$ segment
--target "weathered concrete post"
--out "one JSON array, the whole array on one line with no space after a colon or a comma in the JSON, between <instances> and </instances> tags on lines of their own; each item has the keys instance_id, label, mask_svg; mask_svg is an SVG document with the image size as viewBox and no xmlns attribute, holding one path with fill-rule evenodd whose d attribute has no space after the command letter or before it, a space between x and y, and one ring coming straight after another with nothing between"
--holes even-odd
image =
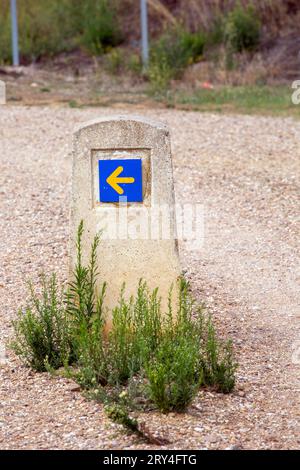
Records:
<instances>
[{"instance_id":1,"label":"weathered concrete post","mask_svg":"<svg viewBox=\"0 0 300 470\"><path fill-rule=\"evenodd\" d=\"M151 289L158 287L163 301L162 308L167 308L168 289L178 278L180 271L176 240L173 179L169 131L164 125L140 118L126 116L100 119L89 123L79 128L75 133L73 161L73 193L71 219L71 269L75 265L76 255L75 242L78 225L83 218L85 229L83 244L83 254L87 259L93 238L98 231L103 229L103 236L98 250L99 275L100 281L106 280L108 285L106 304L110 309L116 305L122 284L126 282L126 293L134 295L140 278L145 279Z\"/></svg>"},{"instance_id":2,"label":"weathered concrete post","mask_svg":"<svg viewBox=\"0 0 300 470\"><path fill-rule=\"evenodd\" d=\"M6 104L6 88L5 81L4 83L1 79L0 81L0 105L2 105Z\"/></svg>"}]
</instances>

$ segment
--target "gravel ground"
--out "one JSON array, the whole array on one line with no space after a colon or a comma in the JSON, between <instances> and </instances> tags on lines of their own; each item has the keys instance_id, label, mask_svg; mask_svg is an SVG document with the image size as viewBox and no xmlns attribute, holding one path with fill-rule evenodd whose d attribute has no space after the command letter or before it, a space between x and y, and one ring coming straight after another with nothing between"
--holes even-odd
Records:
<instances>
[{"instance_id":1,"label":"gravel ground","mask_svg":"<svg viewBox=\"0 0 300 470\"><path fill-rule=\"evenodd\" d=\"M191 281L195 294L208 305L222 334L233 338L240 365L236 391L229 395L201 391L194 404L187 413L162 416L153 412L141 417L150 429L169 439L170 444L160 448L259 449L290 449L299 447L299 371L300 367L299 296L299 219L299 147L300 123L291 119L240 116L224 116L164 110L143 110L138 112L166 122L172 130L176 198L181 202L199 202L203 204L205 216L205 234L203 248L192 252L185 243L180 245L182 265ZM1 132L0 153L0 289L1 343L5 343L12 334L10 323L26 294L24 279L29 278L36 280L39 272L56 270L62 280L66 278L71 170L71 141L74 125L96 117L119 112L114 109L73 109L57 107L27 107L1 106L0 111ZM121 429L107 420L100 405L87 401L69 380L31 373L8 351L6 359L2 356L0 370L0 449L99 449L154 448L125 433Z\"/></svg>"}]
</instances>

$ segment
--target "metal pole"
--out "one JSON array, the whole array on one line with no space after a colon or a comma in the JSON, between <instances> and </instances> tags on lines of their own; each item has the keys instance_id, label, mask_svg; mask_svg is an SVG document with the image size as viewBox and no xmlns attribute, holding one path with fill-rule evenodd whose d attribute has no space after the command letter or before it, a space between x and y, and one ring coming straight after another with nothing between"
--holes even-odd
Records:
<instances>
[{"instance_id":1,"label":"metal pole","mask_svg":"<svg viewBox=\"0 0 300 470\"><path fill-rule=\"evenodd\" d=\"M12 36L12 45L13 65L15 66L19 66L19 58L18 37L18 32L17 11L17 7L16 0L11 0L11 16Z\"/></svg>"},{"instance_id":2,"label":"metal pole","mask_svg":"<svg viewBox=\"0 0 300 470\"><path fill-rule=\"evenodd\" d=\"M149 60L149 52L148 31L148 23L147 4L147 0L140 0L141 14L141 20L142 50L142 60L144 67L147 67Z\"/></svg>"}]
</instances>

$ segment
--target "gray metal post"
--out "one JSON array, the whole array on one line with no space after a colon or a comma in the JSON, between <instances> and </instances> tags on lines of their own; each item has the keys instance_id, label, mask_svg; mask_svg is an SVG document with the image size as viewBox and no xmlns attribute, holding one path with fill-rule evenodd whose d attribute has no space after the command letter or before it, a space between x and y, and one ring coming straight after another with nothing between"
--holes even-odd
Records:
<instances>
[{"instance_id":1,"label":"gray metal post","mask_svg":"<svg viewBox=\"0 0 300 470\"><path fill-rule=\"evenodd\" d=\"M142 39L141 37L142 47L142 59L144 67L147 67L149 59L149 52L148 31L148 23L147 4L147 0L140 0L141 14L141 33Z\"/></svg>"},{"instance_id":2,"label":"gray metal post","mask_svg":"<svg viewBox=\"0 0 300 470\"><path fill-rule=\"evenodd\" d=\"M18 32L17 11L17 7L16 0L11 0L11 15L12 35L12 45L13 65L15 66L19 66L19 57L18 36Z\"/></svg>"}]
</instances>

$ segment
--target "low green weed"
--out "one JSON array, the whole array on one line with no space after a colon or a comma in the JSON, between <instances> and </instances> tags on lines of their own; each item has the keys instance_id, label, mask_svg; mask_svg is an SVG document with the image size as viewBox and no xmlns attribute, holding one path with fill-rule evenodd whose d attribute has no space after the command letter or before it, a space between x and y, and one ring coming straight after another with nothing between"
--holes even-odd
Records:
<instances>
[{"instance_id":1,"label":"low green weed","mask_svg":"<svg viewBox=\"0 0 300 470\"><path fill-rule=\"evenodd\" d=\"M151 87L152 93L164 93L168 87L172 79L180 78L186 67L196 61L200 59L203 54L206 41L205 35L200 32L196 33L191 33L176 29L161 36L158 40L154 42L151 48L150 61L148 69L148 75Z\"/></svg>"},{"instance_id":2,"label":"low green weed","mask_svg":"<svg viewBox=\"0 0 300 470\"><path fill-rule=\"evenodd\" d=\"M108 413L114 420L137 432L136 422L129 417L128 410L155 407L165 413L172 411L184 411L191 403L201 386L211 387L220 392L228 393L234 388L236 366L231 343L219 340L212 322L202 306L197 305L190 292L189 284L184 278L180 279L177 286L172 286L169 295L168 312L162 310L158 289L150 291L145 282L140 280L135 296L127 298L125 284L121 290L119 301L110 313L104 307L107 287L104 281L99 288L97 254L100 238L99 234L94 238L88 262L83 264L82 242L84 227L81 221L77 234L77 259L72 280L67 291L63 296L59 295L55 275L49 281L43 278L41 295L36 294L31 285L31 301L14 322L15 336L13 348L26 365L38 371L54 370L64 365L67 373L75 379L89 395L108 406ZM174 298L178 298L177 305L174 309Z\"/></svg>"},{"instance_id":3,"label":"low green weed","mask_svg":"<svg viewBox=\"0 0 300 470\"><path fill-rule=\"evenodd\" d=\"M64 365L72 355L72 342L70 326L64 305L62 293L60 293L55 275L53 275L48 279L43 275L41 282L41 294L36 293L32 284L29 284L30 298L25 308L19 310L17 319L13 323L15 333L15 337L11 344L12 348L25 364L37 371L44 371L49 367L56 369Z\"/></svg>"}]
</instances>

